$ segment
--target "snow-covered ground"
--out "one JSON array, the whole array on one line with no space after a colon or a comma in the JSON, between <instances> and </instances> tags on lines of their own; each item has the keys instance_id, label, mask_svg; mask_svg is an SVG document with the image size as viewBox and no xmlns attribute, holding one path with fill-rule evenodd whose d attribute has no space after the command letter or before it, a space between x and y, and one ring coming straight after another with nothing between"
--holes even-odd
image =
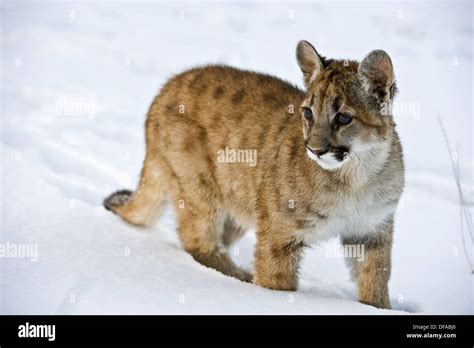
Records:
<instances>
[{"instance_id":1,"label":"snow-covered ground","mask_svg":"<svg viewBox=\"0 0 474 348\"><path fill-rule=\"evenodd\" d=\"M125 2L41 3L2 2L1 9L1 224L0 246L37 245L37 258L0 257L0 314L150 313L311 314L474 313L473 281L463 249L459 200L447 149L435 114L440 114L460 165L462 185L471 214L474 201L473 164L473 3L414 2L410 3L340 2L297 3L272 2L218 3L203 2L134 4ZM396 100L407 109L395 117L406 157L407 185L397 214L390 291L394 311L380 310L358 303L342 257L326 257L327 243L307 250L302 267L300 289L293 293L272 291L234 280L196 263L181 248L175 232L174 213L170 208L155 227L146 230L130 227L102 208L102 199L117 188L134 188L144 155L143 123L148 106L161 85L173 74L196 64L219 62L270 73L300 84L302 79L293 54L296 44L301 38L313 42L321 54L331 57L360 59L372 49L382 48L392 56L400 92ZM251 269L254 238L252 231L231 250L234 259L245 268ZM472 245L465 227L466 246L472 259Z\"/></svg>"}]
</instances>

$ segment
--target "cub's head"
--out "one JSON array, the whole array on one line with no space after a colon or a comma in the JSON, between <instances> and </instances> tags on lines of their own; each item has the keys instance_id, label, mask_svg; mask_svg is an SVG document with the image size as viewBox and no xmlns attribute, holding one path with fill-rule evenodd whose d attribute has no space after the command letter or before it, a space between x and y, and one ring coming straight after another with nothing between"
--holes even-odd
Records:
<instances>
[{"instance_id":1,"label":"cub's head","mask_svg":"<svg viewBox=\"0 0 474 348\"><path fill-rule=\"evenodd\" d=\"M340 168L352 160L362 160L367 153L375 154L388 147L394 125L389 109L396 89L392 64L390 58L386 52L379 50L372 51L360 63L353 61L328 60L318 54L315 48L308 41L299 41L296 52L298 64L303 73L307 93L300 107L303 123L303 127L306 150L309 157L317 162L323 169L332 170Z\"/></svg>"}]
</instances>

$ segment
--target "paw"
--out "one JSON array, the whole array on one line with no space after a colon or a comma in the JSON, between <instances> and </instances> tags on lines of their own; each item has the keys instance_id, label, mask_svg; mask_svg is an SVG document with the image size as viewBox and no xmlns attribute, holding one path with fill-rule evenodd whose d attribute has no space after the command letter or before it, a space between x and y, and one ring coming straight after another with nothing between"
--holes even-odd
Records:
<instances>
[{"instance_id":1,"label":"paw","mask_svg":"<svg viewBox=\"0 0 474 348\"><path fill-rule=\"evenodd\" d=\"M368 305L381 309L392 309L391 306L390 301L387 299L382 299L384 300L379 300L377 301L373 300L369 301L365 300L359 300L359 302L364 304Z\"/></svg>"},{"instance_id":2,"label":"paw","mask_svg":"<svg viewBox=\"0 0 474 348\"><path fill-rule=\"evenodd\" d=\"M256 278L258 277L254 278L254 283L259 286L273 290L286 291L296 291L298 287L298 285L297 280L293 279L287 279L285 280L281 279L277 279L274 277L269 277L271 278L265 277Z\"/></svg>"},{"instance_id":3,"label":"paw","mask_svg":"<svg viewBox=\"0 0 474 348\"><path fill-rule=\"evenodd\" d=\"M238 279L244 282L252 283L253 281L253 277L252 273L242 270L241 269L237 276Z\"/></svg>"}]
</instances>

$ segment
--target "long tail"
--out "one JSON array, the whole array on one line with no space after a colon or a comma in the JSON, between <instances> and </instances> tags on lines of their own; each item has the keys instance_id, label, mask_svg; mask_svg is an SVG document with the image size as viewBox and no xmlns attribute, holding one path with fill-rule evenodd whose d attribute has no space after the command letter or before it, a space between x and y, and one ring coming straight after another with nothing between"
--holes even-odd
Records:
<instances>
[{"instance_id":1,"label":"long tail","mask_svg":"<svg viewBox=\"0 0 474 348\"><path fill-rule=\"evenodd\" d=\"M162 208L166 202L166 196L165 191L156 170L150 170L150 164L146 161L141 173L140 181L138 188L135 192L128 190L120 190L112 194L103 200L103 204L106 209L111 211L118 215L125 221L134 225L143 226L148 226L152 224L158 216Z\"/></svg>"}]
</instances>

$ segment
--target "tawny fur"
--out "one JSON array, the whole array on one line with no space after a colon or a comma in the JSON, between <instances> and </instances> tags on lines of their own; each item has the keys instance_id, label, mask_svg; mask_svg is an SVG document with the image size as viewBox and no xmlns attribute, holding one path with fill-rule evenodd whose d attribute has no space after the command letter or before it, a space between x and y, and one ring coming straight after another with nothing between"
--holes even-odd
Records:
<instances>
[{"instance_id":1,"label":"tawny fur","mask_svg":"<svg viewBox=\"0 0 474 348\"><path fill-rule=\"evenodd\" d=\"M380 104L392 101L395 88L391 62L383 52L375 51L362 62L327 60L320 57L308 43L300 42L297 52L298 62L303 73L306 87L306 92L276 77L223 66L208 66L192 69L176 76L166 83L150 107L146 122L146 155L138 188L133 194L121 191L105 200L105 206L133 225L151 225L165 202L171 201L177 212L180 239L183 246L198 262L244 281L251 281L253 276L234 265L225 248L252 226L257 230L253 282L264 287L281 290L297 290L298 266L305 245L335 235L340 235L343 243L359 243L365 246L366 253L364 261L349 261L361 302L389 309L388 285L394 210L403 189L403 165L401 148L391 115L381 115ZM329 170L322 168L319 157L314 160L307 151L328 147L337 155L336 145L348 148L348 158L340 168ZM256 166L245 163L219 163L217 154L225 148L255 150L258 155ZM354 118L348 125L333 125L334 114L338 112L350 113ZM305 107L311 108L315 117L310 121L301 115Z\"/></svg>"}]
</instances>

